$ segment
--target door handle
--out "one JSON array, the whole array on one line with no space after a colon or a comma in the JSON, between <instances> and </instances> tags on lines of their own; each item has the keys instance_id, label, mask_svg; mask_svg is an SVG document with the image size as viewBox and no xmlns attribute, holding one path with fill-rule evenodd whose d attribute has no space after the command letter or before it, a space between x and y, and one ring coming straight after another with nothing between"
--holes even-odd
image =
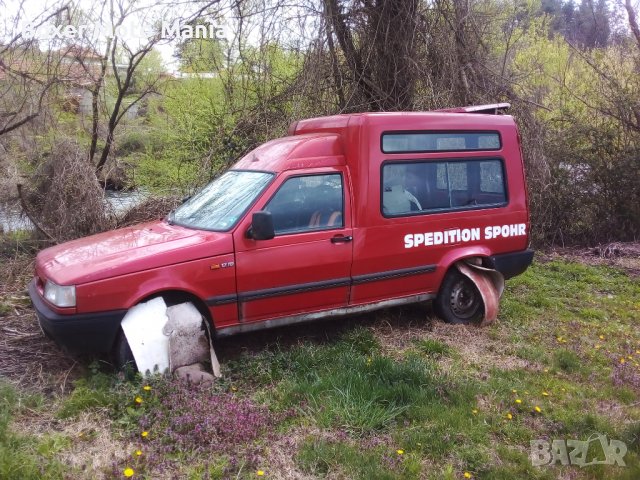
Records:
<instances>
[{"instance_id":1,"label":"door handle","mask_svg":"<svg viewBox=\"0 0 640 480\"><path fill-rule=\"evenodd\" d=\"M351 242L353 238L351 237L353 236L335 236L331 238L331 242L334 243L344 243Z\"/></svg>"}]
</instances>

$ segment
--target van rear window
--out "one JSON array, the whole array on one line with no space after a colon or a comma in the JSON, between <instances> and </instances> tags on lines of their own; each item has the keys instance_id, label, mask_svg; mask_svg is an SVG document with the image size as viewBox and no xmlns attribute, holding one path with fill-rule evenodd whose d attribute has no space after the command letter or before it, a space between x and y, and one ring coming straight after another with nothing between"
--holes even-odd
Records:
<instances>
[{"instance_id":1,"label":"van rear window","mask_svg":"<svg viewBox=\"0 0 640 480\"><path fill-rule=\"evenodd\" d=\"M507 194L505 186L505 178L502 159L475 159L473 160L459 160L396 162L385 162L382 167L382 212L385 217L413 215L438 212L504 206L507 202Z\"/></svg>"},{"instance_id":2,"label":"van rear window","mask_svg":"<svg viewBox=\"0 0 640 480\"><path fill-rule=\"evenodd\" d=\"M418 153L452 151L499 150L501 146L499 132L453 132L449 131L423 132L391 132L382 134L381 148L384 153Z\"/></svg>"}]
</instances>

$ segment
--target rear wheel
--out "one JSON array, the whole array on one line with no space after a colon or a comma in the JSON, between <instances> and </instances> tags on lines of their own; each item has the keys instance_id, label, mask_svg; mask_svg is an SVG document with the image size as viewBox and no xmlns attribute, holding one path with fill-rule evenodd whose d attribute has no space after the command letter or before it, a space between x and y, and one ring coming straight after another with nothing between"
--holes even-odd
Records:
<instances>
[{"instance_id":1,"label":"rear wheel","mask_svg":"<svg viewBox=\"0 0 640 480\"><path fill-rule=\"evenodd\" d=\"M456 269L452 269L447 274L444 279L437 297L434 303L434 308L438 316L448 323L457 324L468 324L479 323L482 319L484 312L484 306L481 295L474 283L467 277L462 274Z\"/></svg>"}]
</instances>

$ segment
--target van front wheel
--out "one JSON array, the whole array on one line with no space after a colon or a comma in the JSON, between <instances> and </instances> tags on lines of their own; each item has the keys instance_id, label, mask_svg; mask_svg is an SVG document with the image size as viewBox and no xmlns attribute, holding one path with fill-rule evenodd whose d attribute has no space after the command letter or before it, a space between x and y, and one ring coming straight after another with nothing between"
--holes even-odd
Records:
<instances>
[{"instance_id":1,"label":"van front wheel","mask_svg":"<svg viewBox=\"0 0 640 480\"><path fill-rule=\"evenodd\" d=\"M456 324L471 324L480 322L484 314L484 306L481 295L474 283L467 277L462 274L456 269L452 269L447 274L444 279L439 292L434 302L434 307L437 315L447 323Z\"/></svg>"},{"instance_id":2,"label":"van front wheel","mask_svg":"<svg viewBox=\"0 0 640 480\"><path fill-rule=\"evenodd\" d=\"M121 328L113 350L113 361L117 369L122 371L128 368L135 370L137 370L136 363L128 342L124 332Z\"/></svg>"}]
</instances>

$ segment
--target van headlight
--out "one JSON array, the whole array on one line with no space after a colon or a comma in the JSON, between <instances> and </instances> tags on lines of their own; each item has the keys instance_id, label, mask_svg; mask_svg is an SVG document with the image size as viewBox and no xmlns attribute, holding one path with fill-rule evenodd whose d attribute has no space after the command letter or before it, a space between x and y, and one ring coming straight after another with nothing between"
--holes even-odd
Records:
<instances>
[{"instance_id":1,"label":"van headlight","mask_svg":"<svg viewBox=\"0 0 640 480\"><path fill-rule=\"evenodd\" d=\"M76 297L75 286L61 286L56 284L50 280L47 279L44 290L44 296L49 302L58 307L76 307Z\"/></svg>"}]
</instances>

